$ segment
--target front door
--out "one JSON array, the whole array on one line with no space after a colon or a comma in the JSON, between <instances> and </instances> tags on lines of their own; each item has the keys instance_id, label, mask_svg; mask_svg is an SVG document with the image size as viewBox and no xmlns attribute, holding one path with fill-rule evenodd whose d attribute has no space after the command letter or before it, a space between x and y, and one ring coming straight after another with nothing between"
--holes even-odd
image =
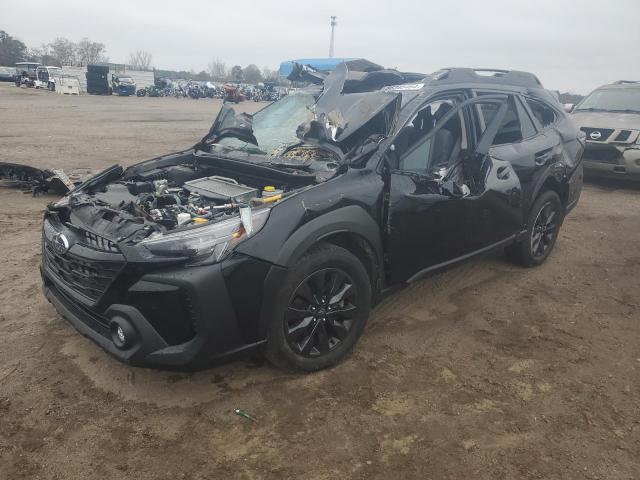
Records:
<instances>
[{"instance_id":1,"label":"front door","mask_svg":"<svg viewBox=\"0 0 640 480\"><path fill-rule=\"evenodd\" d=\"M386 241L391 282L412 281L428 271L481 251L513 236L520 228L522 223L520 183L510 163L493 158L487 153L508 109L507 96L494 95L468 100L458 104L454 101L441 100L425 105L398 134L387 156L389 197ZM496 115L481 133L479 141L475 141L475 120L470 109L483 103L496 108Z\"/></svg>"}]
</instances>

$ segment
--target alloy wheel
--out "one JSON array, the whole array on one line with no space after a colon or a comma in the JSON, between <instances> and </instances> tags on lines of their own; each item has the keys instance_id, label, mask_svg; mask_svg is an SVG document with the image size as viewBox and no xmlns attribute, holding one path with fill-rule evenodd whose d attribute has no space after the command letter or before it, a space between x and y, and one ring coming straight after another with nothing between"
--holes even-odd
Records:
<instances>
[{"instance_id":1,"label":"alloy wheel","mask_svg":"<svg viewBox=\"0 0 640 480\"><path fill-rule=\"evenodd\" d=\"M289 346L296 354L309 358L319 357L335 349L348 335L359 313L357 305L357 292L353 281L347 273L337 268L326 268L315 272L304 279L298 286L291 297L285 316L284 328L285 337Z\"/></svg>"},{"instance_id":2,"label":"alloy wheel","mask_svg":"<svg viewBox=\"0 0 640 480\"><path fill-rule=\"evenodd\" d=\"M552 202L547 202L540 210L536 218L532 232L531 239L531 252L534 257L542 257L547 254L553 244L558 225L559 215Z\"/></svg>"}]
</instances>

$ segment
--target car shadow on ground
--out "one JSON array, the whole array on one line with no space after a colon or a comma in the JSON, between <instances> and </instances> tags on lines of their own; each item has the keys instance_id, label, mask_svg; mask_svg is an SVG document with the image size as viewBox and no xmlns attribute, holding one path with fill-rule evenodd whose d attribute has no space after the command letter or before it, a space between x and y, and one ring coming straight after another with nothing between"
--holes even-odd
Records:
<instances>
[{"instance_id":1,"label":"car shadow on ground","mask_svg":"<svg viewBox=\"0 0 640 480\"><path fill-rule=\"evenodd\" d=\"M380 348L379 343L389 344L395 341L390 336L397 333L397 320L405 318L414 319L424 317L424 335L428 336L429 328L433 328L434 336L458 308L449 300L462 290L474 289L502 272L520 270L508 263L501 252L493 252L456 268L435 274L398 290L386 297L373 308L366 331L351 356L332 368L310 374L280 370L258 355L192 372L169 371L134 367L117 361L62 320L57 325L64 331L63 354L100 389L117 395L125 400L154 404L161 407L194 406L214 401L222 408L232 409L236 405L256 404L256 393L272 387L277 384L286 389L309 388L332 384L332 379L362 370ZM424 307L431 313L426 315Z\"/></svg>"}]
</instances>

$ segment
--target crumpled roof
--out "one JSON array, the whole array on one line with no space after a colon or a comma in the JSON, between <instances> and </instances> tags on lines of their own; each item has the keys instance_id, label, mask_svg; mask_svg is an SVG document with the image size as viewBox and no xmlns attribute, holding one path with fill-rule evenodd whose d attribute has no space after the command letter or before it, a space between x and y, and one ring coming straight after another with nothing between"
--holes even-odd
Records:
<instances>
[{"instance_id":1,"label":"crumpled roof","mask_svg":"<svg viewBox=\"0 0 640 480\"><path fill-rule=\"evenodd\" d=\"M427 76L419 73L409 73L379 68L368 72L358 71L350 71L347 64L342 62L330 73L322 72L297 64L292 74L316 84L316 88L321 90L313 107L314 119L298 126L296 133L301 142L313 144L326 148L343 157L355 147L364 142L371 136L388 135L394 126L401 104L401 92L382 89L386 86L414 82ZM224 105L209 132L200 143L204 143L210 139L232 136L257 144L252 132L252 115L236 114L233 110ZM362 133L360 137L355 133Z\"/></svg>"},{"instance_id":2,"label":"crumpled roof","mask_svg":"<svg viewBox=\"0 0 640 480\"><path fill-rule=\"evenodd\" d=\"M318 142L332 142L336 144L343 142L381 113L384 117L376 131L370 133L388 134L400 104L400 94L396 92L372 91L353 93L345 93L345 86L349 72L347 66L343 63L325 79L323 92L318 99L314 107L315 119L298 127L298 137L305 141L314 140Z\"/></svg>"}]
</instances>

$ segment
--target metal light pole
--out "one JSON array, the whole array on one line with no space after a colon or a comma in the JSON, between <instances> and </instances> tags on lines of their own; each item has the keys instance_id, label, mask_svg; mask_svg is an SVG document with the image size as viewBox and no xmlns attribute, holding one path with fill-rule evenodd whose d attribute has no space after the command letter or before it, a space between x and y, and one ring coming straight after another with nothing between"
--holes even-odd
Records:
<instances>
[{"instance_id":1,"label":"metal light pole","mask_svg":"<svg viewBox=\"0 0 640 480\"><path fill-rule=\"evenodd\" d=\"M336 20L337 16L332 16L330 17L331 21L331 24L330 22L331 28L331 35L330 40L329 57L333 59L334 53L334 35L335 27L337 24Z\"/></svg>"}]
</instances>

